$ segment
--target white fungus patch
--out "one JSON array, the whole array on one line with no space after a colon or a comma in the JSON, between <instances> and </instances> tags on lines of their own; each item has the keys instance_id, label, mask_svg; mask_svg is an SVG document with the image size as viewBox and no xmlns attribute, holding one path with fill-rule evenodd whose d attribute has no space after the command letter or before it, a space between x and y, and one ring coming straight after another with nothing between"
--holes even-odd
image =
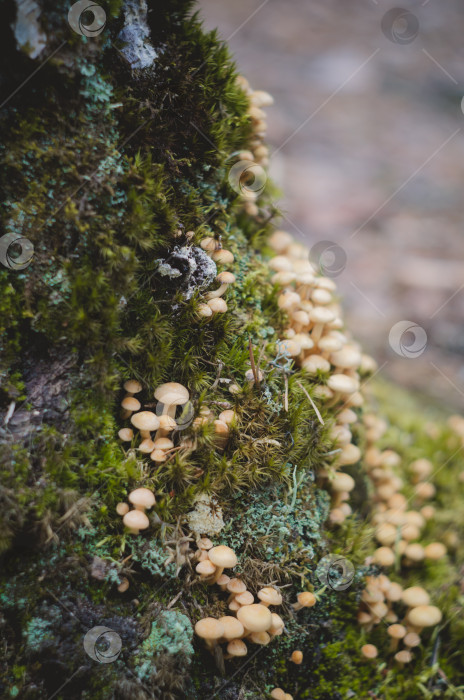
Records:
<instances>
[{"instance_id":1,"label":"white fungus patch","mask_svg":"<svg viewBox=\"0 0 464 700\"><path fill-rule=\"evenodd\" d=\"M17 44L19 48L27 53L31 59L37 58L46 46L46 36L39 23L40 7L35 0L16 0L16 20L12 26Z\"/></svg>"},{"instance_id":2,"label":"white fungus patch","mask_svg":"<svg viewBox=\"0 0 464 700\"><path fill-rule=\"evenodd\" d=\"M150 32L147 22L147 5L146 0L126 0L124 7L125 23L124 27L120 33L118 38L126 44L121 51L130 64L132 69L140 69L150 67L158 55L149 40Z\"/></svg>"},{"instance_id":3,"label":"white fungus patch","mask_svg":"<svg viewBox=\"0 0 464 700\"><path fill-rule=\"evenodd\" d=\"M215 499L205 494L199 494L194 501L194 510L187 514L187 521L192 532L198 537L202 535L215 536L223 529L225 524L223 518L222 510Z\"/></svg>"}]
</instances>

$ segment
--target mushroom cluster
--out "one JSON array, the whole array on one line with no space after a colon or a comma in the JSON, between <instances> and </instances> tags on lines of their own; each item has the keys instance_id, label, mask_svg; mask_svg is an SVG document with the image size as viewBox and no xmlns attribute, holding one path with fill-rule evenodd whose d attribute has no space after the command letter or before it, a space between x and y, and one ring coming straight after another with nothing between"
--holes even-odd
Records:
<instances>
[{"instance_id":1,"label":"mushroom cluster","mask_svg":"<svg viewBox=\"0 0 464 700\"><path fill-rule=\"evenodd\" d=\"M194 558L199 560L195 570L208 585L217 584L223 592L228 593L228 607L232 614L217 619L210 617L199 620L195 626L195 633L205 640L208 650L213 651L217 644L227 643L226 659L246 655L248 651L244 639L253 644L266 645L275 637L283 634L284 622L278 614L270 611L268 607L282 605L282 596L275 588L268 586L261 589L257 595L260 602L256 604L254 595L246 589L244 582L238 578L231 578L222 572L226 569L234 568L239 563L233 549L223 545L216 546L207 538L203 537L197 541L198 549Z\"/></svg>"},{"instance_id":2,"label":"mushroom cluster","mask_svg":"<svg viewBox=\"0 0 464 700\"><path fill-rule=\"evenodd\" d=\"M142 391L142 386L137 380L129 380L123 385L127 393L122 402L122 418L130 418L133 427L139 431L141 439L137 449L144 454L149 454L152 461L158 464L165 462L175 449L171 436L177 425L176 418L176 411L179 406L185 406L189 400L189 391L182 384L171 382L160 385L153 393L157 401L156 412L141 410L141 403L133 395ZM120 439L125 442L132 442L134 435L133 428L122 428L118 434Z\"/></svg>"},{"instance_id":3,"label":"mushroom cluster","mask_svg":"<svg viewBox=\"0 0 464 700\"><path fill-rule=\"evenodd\" d=\"M253 133L252 138L249 144L249 150L242 151L238 154L239 160L246 160L251 161L265 168L269 165L269 150L263 141L267 131L266 113L263 108L270 106L274 103L273 97L267 92L260 90L253 90L250 85L249 81L243 76L238 76L236 82L243 90L249 98L248 114L251 120ZM256 202L257 194L248 190L244 206L245 211L251 216L257 216L259 212Z\"/></svg>"},{"instance_id":4,"label":"mushroom cluster","mask_svg":"<svg viewBox=\"0 0 464 700\"><path fill-rule=\"evenodd\" d=\"M385 421L371 413L364 415L363 420L366 430L367 449L365 455L367 474L373 485L375 502L372 519L375 529L375 537L379 545L373 556L373 562L381 566L390 567L398 560L405 566L415 566L426 560L436 561L446 556L446 546L440 542L433 542L426 544L418 542L427 520L434 518L435 510L433 506L423 502L435 496L435 487L429 480L433 470L433 464L428 460L423 458L413 461L407 469L409 480L414 486L415 498L418 509L409 509L407 499L401 491L404 482L394 471L401 463L401 457L391 449L381 451L375 444L383 435L387 428Z\"/></svg>"},{"instance_id":5,"label":"mushroom cluster","mask_svg":"<svg viewBox=\"0 0 464 700\"><path fill-rule=\"evenodd\" d=\"M390 580L385 574L376 577L370 576L366 578L366 587L362 594L362 600L361 607L358 613L358 622L366 631L370 631L374 625L378 624L382 621L388 624L387 632L390 637L390 652L394 654L395 660L402 665L410 662L413 658L412 649L420 645L421 641L420 634L424 628L436 626L442 620L442 614L439 608L430 604L429 594L422 587L414 586L405 589L399 584ZM377 651L375 645L364 645L361 651L366 658L375 658ZM395 610L395 606L403 611L401 623ZM400 643L404 647L398 650Z\"/></svg>"},{"instance_id":6,"label":"mushroom cluster","mask_svg":"<svg viewBox=\"0 0 464 700\"><path fill-rule=\"evenodd\" d=\"M228 309L226 301L222 298L228 287L236 281L235 275L229 271L223 269L216 277L216 281L219 285L218 289L209 292L205 295L206 303L200 303L197 309L197 314L203 318L210 318L218 313L225 313ZM212 237L206 237L200 241L201 248L210 256L217 265L226 265L234 262L234 257L231 252L223 248L220 241Z\"/></svg>"},{"instance_id":7,"label":"mushroom cluster","mask_svg":"<svg viewBox=\"0 0 464 700\"><path fill-rule=\"evenodd\" d=\"M230 427L237 422L237 414L231 409L222 410L217 419L209 407L202 407L199 412L199 416L194 419L192 428L197 429L203 425L209 424L213 424L214 429L215 443L216 447L220 450L226 449L225 448L229 439Z\"/></svg>"},{"instance_id":8,"label":"mushroom cluster","mask_svg":"<svg viewBox=\"0 0 464 700\"><path fill-rule=\"evenodd\" d=\"M360 388L360 375L372 372L376 367L375 360L361 352L359 344L353 341L343 329L342 310L336 299L336 285L332 279L320 275L308 257L308 249L295 241L290 234L284 231L275 231L268 242L276 254L268 263L273 272L272 281L281 288L277 305L288 314L289 324L279 344L279 351L283 349L294 362L312 377L328 375L327 381L316 387L316 396L332 406L340 406L330 431L335 445L335 457L333 465L335 469L354 464L361 459L361 450L352 441L352 424L357 423L357 414L353 409L360 407L364 401ZM351 512L351 508L346 502L354 485L350 477L344 473L332 481L333 503L330 519L333 524L340 524Z\"/></svg>"},{"instance_id":9,"label":"mushroom cluster","mask_svg":"<svg viewBox=\"0 0 464 700\"><path fill-rule=\"evenodd\" d=\"M123 502L118 503L116 507L117 514L123 517L123 523L131 534L139 534L140 530L146 530L149 526L149 520L145 512L153 507L156 501L154 494L147 488L142 487L136 489L129 494L128 500L135 507L131 511L128 504Z\"/></svg>"}]
</instances>

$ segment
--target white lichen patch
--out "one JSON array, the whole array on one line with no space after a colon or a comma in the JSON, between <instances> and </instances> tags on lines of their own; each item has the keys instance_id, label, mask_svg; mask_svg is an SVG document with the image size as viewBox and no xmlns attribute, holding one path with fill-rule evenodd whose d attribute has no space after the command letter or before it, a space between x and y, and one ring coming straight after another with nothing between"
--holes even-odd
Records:
<instances>
[{"instance_id":1,"label":"white lichen patch","mask_svg":"<svg viewBox=\"0 0 464 700\"><path fill-rule=\"evenodd\" d=\"M120 50L130 64L132 69L140 69L150 67L158 55L149 40L150 32L147 22L147 5L146 0L126 0L124 8L125 24L118 37L126 45Z\"/></svg>"},{"instance_id":2,"label":"white lichen patch","mask_svg":"<svg viewBox=\"0 0 464 700\"><path fill-rule=\"evenodd\" d=\"M12 27L18 47L29 55L30 58L37 58L46 46L46 36L39 23L40 7L35 0L16 0L16 20Z\"/></svg>"},{"instance_id":3,"label":"white lichen patch","mask_svg":"<svg viewBox=\"0 0 464 700\"><path fill-rule=\"evenodd\" d=\"M194 510L187 514L187 521L192 532L198 537L203 535L212 536L216 535L223 529L225 524L223 518L222 510L215 499L205 494L201 494L195 498L194 505Z\"/></svg>"}]
</instances>

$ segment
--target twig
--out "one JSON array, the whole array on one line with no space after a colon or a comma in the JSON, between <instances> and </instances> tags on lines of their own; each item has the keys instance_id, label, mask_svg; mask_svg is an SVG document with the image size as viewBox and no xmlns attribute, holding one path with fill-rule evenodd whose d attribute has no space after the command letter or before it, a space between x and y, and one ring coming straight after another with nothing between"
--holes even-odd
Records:
<instances>
[{"instance_id":1,"label":"twig","mask_svg":"<svg viewBox=\"0 0 464 700\"><path fill-rule=\"evenodd\" d=\"M256 367L253 352L253 347L252 342L250 337L249 340L249 352L251 367L254 379L254 381L257 385L259 389L260 387L260 383L259 378Z\"/></svg>"},{"instance_id":2,"label":"twig","mask_svg":"<svg viewBox=\"0 0 464 700\"><path fill-rule=\"evenodd\" d=\"M309 394L303 385L298 381L297 380L297 385L301 388L313 407L318 418L321 424L324 425L324 421L317 407L313 401Z\"/></svg>"},{"instance_id":3,"label":"twig","mask_svg":"<svg viewBox=\"0 0 464 700\"><path fill-rule=\"evenodd\" d=\"M284 373L284 382L285 386L284 401L284 409L287 413L288 411L288 377L286 373Z\"/></svg>"}]
</instances>

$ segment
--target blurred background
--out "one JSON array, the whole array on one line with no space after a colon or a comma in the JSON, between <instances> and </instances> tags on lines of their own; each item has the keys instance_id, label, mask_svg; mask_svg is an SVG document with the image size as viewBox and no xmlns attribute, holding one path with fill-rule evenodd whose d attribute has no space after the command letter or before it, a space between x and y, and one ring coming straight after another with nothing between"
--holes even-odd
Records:
<instances>
[{"instance_id":1,"label":"blurred background","mask_svg":"<svg viewBox=\"0 0 464 700\"><path fill-rule=\"evenodd\" d=\"M382 375L421 392L448 407L464 410L464 116L461 102L464 95L464 4L458 0L405 2L400 7L384 0L202 0L198 1L206 28L216 28L230 46L239 69L255 88L271 92L276 104L267 108L268 140L271 149L270 174L283 193L278 203L285 215L281 227L310 247L327 240L335 259L347 258L334 278L342 295L349 328L377 360ZM411 321L410 331L401 331L400 321Z\"/></svg>"}]
</instances>

